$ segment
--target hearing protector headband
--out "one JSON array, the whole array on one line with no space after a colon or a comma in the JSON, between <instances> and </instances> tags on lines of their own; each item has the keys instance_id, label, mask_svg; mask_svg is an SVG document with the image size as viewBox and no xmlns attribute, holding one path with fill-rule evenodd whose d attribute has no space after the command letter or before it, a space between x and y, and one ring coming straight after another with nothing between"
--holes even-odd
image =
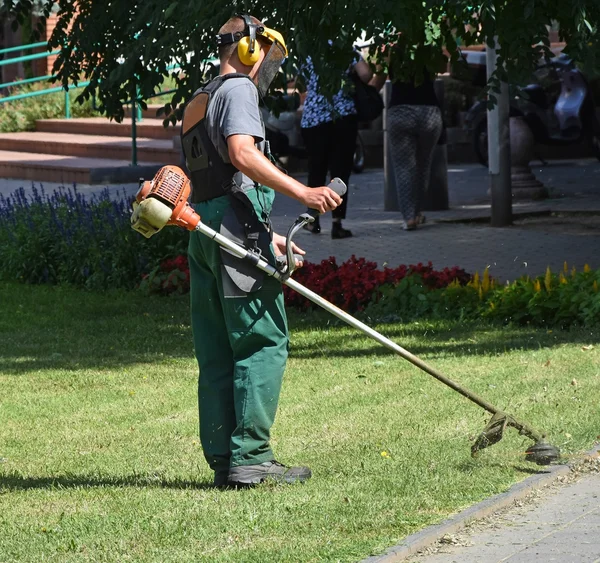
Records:
<instances>
[{"instance_id":1,"label":"hearing protector headband","mask_svg":"<svg viewBox=\"0 0 600 563\"><path fill-rule=\"evenodd\" d=\"M270 29L261 24L254 24L249 15L237 15L244 20L245 30L232 33L222 34L217 36L217 45L222 46L238 42L238 55L242 63L248 66L254 65L259 59L260 49L257 49L256 43L257 35L272 44L276 42L281 46L287 56L287 48L281 34L275 30Z\"/></svg>"}]
</instances>

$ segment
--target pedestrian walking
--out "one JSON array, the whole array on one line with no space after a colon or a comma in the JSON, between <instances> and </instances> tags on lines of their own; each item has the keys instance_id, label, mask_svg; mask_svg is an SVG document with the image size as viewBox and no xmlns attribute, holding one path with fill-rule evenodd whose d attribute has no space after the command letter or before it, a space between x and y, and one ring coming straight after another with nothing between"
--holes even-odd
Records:
<instances>
[{"instance_id":1,"label":"pedestrian walking","mask_svg":"<svg viewBox=\"0 0 600 563\"><path fill-rule=\"evenodd\" d=\"M391 93L387 109L387 129L391 152L391 157L397 190L398 204L404 220L403 225L404 230L413 230L425 221L425 217L421 212L422 202L428 188L433 152L443 130L442 112L434 88L434 76L424 67L420 77L415 74L407 81L394 80L392 63L390 67L389 77L392 82ZM387 78L385 74L378 74L371 83L380 89Z\"/></svg>"},{"instance_id":2,"label":"pedestrian walking","mask_svg":"<svg viewBox=\"0 0 600 563\"><path fill-rule=\"evenodd\" d=\"M358 119L354 100L351 94L343 88L334 95L330 102L321 92L319 77L315 71L312 59L308 57L304 68L307 76L307 91L301 121L301 130L308 157L308 187L325 185L328 172L331 178L338 177L348 186L351 173L358 131ZM346 216L349 193L349 189L343 196L341 205L332 212L332 223L331 238L336 239L352 237L352 232L341 225ZM368 83L374 75L365 60L357 53L355 60L345 74L344 78L349 80L351 72L356 73L361 81ZM305 228L315 234L322 232L319 218Z\"/></svg>"}]
</instances>

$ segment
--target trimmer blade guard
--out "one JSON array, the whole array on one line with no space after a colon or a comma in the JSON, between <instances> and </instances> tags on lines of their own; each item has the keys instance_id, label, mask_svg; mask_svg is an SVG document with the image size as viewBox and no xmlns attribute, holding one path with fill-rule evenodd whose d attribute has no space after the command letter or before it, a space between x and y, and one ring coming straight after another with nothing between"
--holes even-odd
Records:
<instances>
[{"instance_id":1,"label":"trimmer blade guard","mask_svg":"<svg viewBox=\"0 0 600 563\"><path fill-rule=\"evenodd\" d=\"M480 434L471 448L471 453L473 457L481 450L493 445L501 440L508 421L507 415L503 413L495 413L490 421Z\"/></svg>"}]
</instances>

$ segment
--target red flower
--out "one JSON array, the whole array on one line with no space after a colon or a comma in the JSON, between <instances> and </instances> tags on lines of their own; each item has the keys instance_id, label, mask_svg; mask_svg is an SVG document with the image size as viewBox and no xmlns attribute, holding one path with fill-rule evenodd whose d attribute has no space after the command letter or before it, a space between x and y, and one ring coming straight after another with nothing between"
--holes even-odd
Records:
<instances>
[{"instance_id":1,"label":"red flower","mask_svg":"<svg viewBox=\"0 0 600 563\"><path fill-rule=\"evenodd\" d=\"M420 275L424 285L431 289L442 289L457 280L460 285L466 285L472 278L466 271L458 267L446 268L440 271L434 270L431 261L426 265L419 263L415 265L401 265L395 268L384 267L382 271L377 268L377 263L353 256L339 266L333 256L316 264L305 262L303 267L295 272L294 277L296 281L342 309L350 313L362 310L374 299L379 297L383 285L395 285L408 275ZM155 277L155 287L162 293L189 292L190 282L189 266L186 254L162 261ZM316 306L284 284L283 288L286 305L303 311Z\"/></svg>"}]
</instances>

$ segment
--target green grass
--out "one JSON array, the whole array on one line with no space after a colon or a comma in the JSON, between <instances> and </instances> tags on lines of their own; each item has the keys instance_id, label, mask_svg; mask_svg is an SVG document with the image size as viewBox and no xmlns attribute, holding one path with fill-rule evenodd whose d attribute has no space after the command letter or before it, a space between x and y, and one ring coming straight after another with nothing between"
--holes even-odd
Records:
<instances>
[{"instance_id":1,"label":"green grass","mask_svg":"<svg viewBox=\"0 0 600 563\"><path fill-rule=\"evenodd\" d=\"M272 446L282 461L310 465L315 477L303 486L262 486L253 490L220 492L209 488L212 477L204 461L197 437L196 370L186 298L150 298L137 293L93 294L69 289L0 284L0 471L0 561L156 561L354 561L384 550L409 534L508 487L538 469L523 460L522 453L529 442L510 429L501 442L472 460L469 446L490 417L479 408L365 337L322 314L305 317L291 315L292 345ZM382 332L492 402L548 432L552 441L570 456L589 448L599 434L600 356L596 334L587 330L565 332L423 322L379 327Z\"/></svg>"}]
</instances>

